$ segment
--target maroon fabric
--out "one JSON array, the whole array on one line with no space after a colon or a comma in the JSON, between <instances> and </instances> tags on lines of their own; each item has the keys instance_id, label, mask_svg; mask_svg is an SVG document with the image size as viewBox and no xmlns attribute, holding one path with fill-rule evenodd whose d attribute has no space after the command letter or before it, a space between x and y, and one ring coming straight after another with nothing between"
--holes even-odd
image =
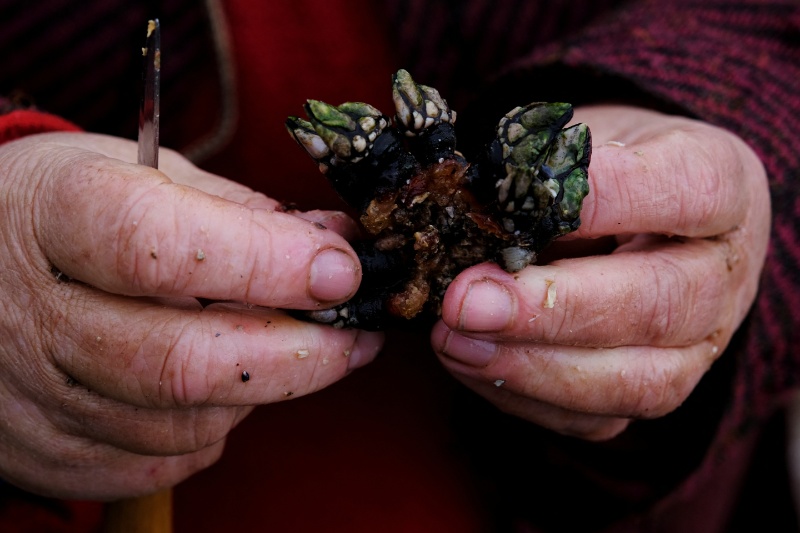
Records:
<instances>
[{"instance_id":1,"label":"maroon fabric","mask_svg":"<svg viewBox=\"0 0 800 533\"><path fill-rule=\"evenodd\" d=\"M720 2L681 0L670 2L639 2L609 21L588 29L575 39L540 51L516 66L524 69L558 61L572 68L588 68L606 75L626 78L644 90L677 105L693 115L726 128L743 138L760 156L769 174L774 210L774 228L760 296L756 305L748 348L740 376L743 393L754 396L737 416L743 423L748 416L760 416L774 408L773 398L800 382L800 361L793 347L800 345L797 308L800 303L800 281L796 268L800 255L800 242L797 227L798 206L795 199L800 165L800 142L794 132L800 128L800 7L796 1L747 0Z\"/></svg>"},{"instance_id":2,"label":"maroon fabric","mask_svg":"<svg viewBox=\"0 0 800 533\"><path fill-rule=\"evenodd\" d=\"M225 3L232 29L241 114L236 135L224 151L206 162L207 167L284 199L303 198L320 177L282 130L283 117L297 112L307 96L334 102L358 98L388 108L388 74L400 66L408 67L417 78L442 89L452 103L465 107L459 118L467 142L470 126L509 104L556 97L576 103L617 100L638 102L694 116L734 131L755 149L768 169L773 196L774 230L760 295L753 312L728 349L683 407L663 419L639 423L610 443L594 444L562 438L500 414L452 382L403 350L424 350L425 338L392 337L386 358L342 384L302 401L263 408L232 434L224 461L176 488L177 525L188 530L213 523L213 510L223 505L231 528L260 525L296 530L333 516L345 531L445 531L437 506L456 532L490 518L499 530L724 531L737 499L762 424L800 380L800 358L797 354L800 245L797 232L800 141L795 133L800 115L800 5L793 0L554 1L550 2L415 0L386 2L384 11L367 1L264 3L239 0ZM0 33L0 57L13 57L0 73L0 93L16 91L85 128L133 137L138 59L129 58L129 46L140 47L140 20L149 15L139 2L89 2L62 20L59 1L0 0L0 20L7 21ZM182 147L217 123L220 91L217 79L207 77L214 67L208 20L196 2L173 0L157 3L180 30L164 31L175 60L165 83L165 145ZM307 203L329 207L341 206L328 190ZM419 485L425 501L410 504ZM430 403L410 401L416 392ZM378 528L382 518L396 529Z\"/></svg>"},{"instance_id":3,"label":"maroon fabric","mask_svg":"<svg viewBox=\"0 0 800 533\"><path fill-rule=\"evenodd\" d=\"M473 54L460 60L468 75L458 78L460 84L491 78L496 85L481 102L489 120L518 101L563 99L575 103L631 101L693 116L726 128L741 136L760 156L768 171L774 210L774 227L759 297L747 322L724 357L735 360L734 398L721 413L711 408L705 422L718 428L706 456L687 456L685 462L697 466L695 474L671 490L651 480L669 478L645 467L642 479L651 479L629 499L643 501L657 494L673 493L650 514L636 517L637 528L677 530L690 526L708 532L723 527L733 501L724 499L722 472L728 477L727 490L734 486L755 429L785 401L787 392L797 387L800 375L798 307L800 294L797 188L800 171L800 141L794 133L800 121L800 4L793 0L654 1L616 2L613 10L597 3L572 2L570 11L558 10L566 4L560 1L540 8L497 6L489 2L471 2L460 20L458 11L440 37L428 35L417 41L416 55L426 59L459 55L461 43L457 37L484 36L471 42ZM535 21L553 21L552 12L558 12L560 25L544 25L540 33L535 22L524 26L527 10L537 10ZM412 2L410 6L436 13L447 8L446 2ZM656 432L643 441L649 449L667 452L658 442L667 435ZM500 51L510 64L492 64L488 50ZM547 501L548 493L531 493L540 502ZM602 461L617 465L631 460L615 461L604 455ZM695 420L681 431L702 425L702 420ZM590 476L596 465L581 464ZM473 118L462 112L462 123ZM413 32L408 30L405 39L411 41ZM687 502L699 504L693 512ZM716 375L729 370L715 368ZM622 529L635 527L629 521ZM553 502L556 512L563 510Z\"/></svg>"},{"instance_id":4,"label":"maroon fabric","mask_svg":"<svg viewBox=\"0 0 800 533\"><path fill-rule=\"evenodd\" d=\"M133 139L137 132L137 108L140 94L141 48L144 43L147 18L160 17L168 29L163 36L162 106L164 118L160 137L164 145L178 148L215 127L218 85L209 21L201 3L190 0L127 1L115 0L82 3L78 9L70 0L38 0L32 3L21 0L0 0L0 57L4 58L0 77L0 93L31 107L66 117L85 130L102 132Z\"/></svg>"},{"instance_id":5,"label":"maroon fabric","mask_svg":"<svg viewBox=\"0 0 800 533\"><path fill-rule=\"evenodd\" d=\"M699 470L676 491L672 499L687 503L709 488L737 457L745 457L746 445L740 435L749 433L787 399L787 393L800 384L800 315L796 312L800 303L800 243L797 223L800 207L796 199L800 176L800 142L794 133L800 126L800 5L795 1L742 0L723 2L681 0L669 2L640 1L600 24L593 25L574 39L540 50L514 66L518 69L535 69L555 63L591 72L593 76L623 78L648 93L682 108L686 113L729 129L741 137L756 151L768 170L774 214L773 231L759 295L739 343L731 346L726 357L736 357L735 398L724 415L710 452ZM696 510L695 516L705 518L710 526L725 524L726 510L712 507ZM673 510L662 504L650 519L664 527L680 523Z\"/></svg>"},{"instance_id":6,"label":"maroon fabric","mask_svg":"<svg viewBox=\"0 0 800 533\"><path fill-rule=\"evenodd\" d=\"M80 501L63 501L40 497L25 492L5 484L0 480L0 529L5 533L100 533L102 529L102 519L103 509L102 504L96 502Z\"/></svg>"}]
</instances>

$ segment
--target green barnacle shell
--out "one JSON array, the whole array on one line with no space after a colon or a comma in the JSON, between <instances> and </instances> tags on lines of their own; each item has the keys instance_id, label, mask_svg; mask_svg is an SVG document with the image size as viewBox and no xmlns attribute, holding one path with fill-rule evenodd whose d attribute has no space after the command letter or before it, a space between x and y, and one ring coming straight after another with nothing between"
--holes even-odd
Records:
<instances>
[{"instance_id":1,"label":"green barnacle shell","mask_svg":"<svg viewBox=\"0 0 800 533\"><path fill-rule=\"evenodd\" d=\"M305 109L316 132L338 158L347 159L351 156L352 149L350 139L343 132L355 130L356 122L349 116L330 104L315 100L308 100Z\"/></svg>"},{"instance_id":2,"label":"green barnacle shell","mask_svg":"<svg viewBox=\"0 0 800 533\"><path fill-rule=\"evenodd\" d=\"M560 130L570 119L572 115L572 105L565 103L551 103L535 102L523 107L518 107L508 112L498 125L498 137L503 147L503 157L518 166L523 167L537 168L541 163L540 159L546 152Z\"/></svg>"},{"instance_id":3,"label":"green barnacle shell","mask_svg":"<svg viewBox=\"0 0 800 533\"><path fill-rule=\"evenodd\" d=\"M558 182L562 182L563 192L562 199L558 202L557 207L562 218L566 220L575 220L579 216L583 200L589 191L587 168L591 141L588 127L584 124L579 124L561 131L554 141L545 164L549 167L552 174Z\"/></svg>"},{"instance_id":4,"label":"green barnacle shell","mask_svg":"<svg viewBox=\"0 0 800 533\"><path fill-rule=\"evenodd\" d=\"M413 106L417 108L421 108L424 102L424 97L422 92L414 81L409 72L403 69L399 69L394 77L393 84L393 95L396 100L403 97Z\"/></svg>"},{"instance_id":5,"label":"green barnacle shell","mask_svg":"<svg viewBox=\"0 0 800 533\"><path fill-rule=\"evenodd\" d=\"M441 112L445 112L449 110L449 106L436 89L425 85L419 85L420 89L424 94L426 102L426 113L431 116L437 116Z\"/></svg>"},{"instance_id":6,"label":"green barnacle shell","mask_svg":"<svg viewBox=\"0 0 800 533\"><path fill-rule=\"evenodd\" d=\"M534 167L549 143L551 139L551 135L548 131L538 130L540 131L531 132L526 135L515 145L510 153L510 158L517 166Z\"/></svg>"},{"instance_id":7,"label":"green barnacle shell","mask_svg":"<svg viewBox=\"0 0 800 533\"><path fill-rule=\"evenodd\" d=\"M582 163L583 159L586 157L587 143L589 138L588 127L584 124L579 124L561 131L552 144L548 157L545 163L549 166L555 176L565 172L569 172L571 168Z\"/></svg>"},{"instance_id":8,"label":"green barnacle shell","mask_svg":"<svg viewBox=\"0 0 800 533\"><path fill-rule=\"evenodd\" d=\"M554 197L554 187L550 180L543 182L537 179L532 185L531 190L531 202L533 202L532 208L528 210L534 213L543 214L550 205L552 205Z\"/></svg>"},{"instance_id":9,"label":"green barnacle shell","mask_svg":"<svg viewBox=\"0 0 800 533\"><path fill-rule=\"evenodd\" d=\"M308 100L305 109L316 133L336 156L332 161L335 165L336 161L356 161L366 155L372 143L387 123L380 111L371 105L359 102L347 102L338 106L334 106L317 100Z\"/></svg>"},{"instance_id":10,"label":"green barnacle shell","mask_svg":"<svg viewBox=\"0 0 800 533\"><path fill-rule=\"evenodd\" d=\"M330 154L330 150L321 137L316 132L311 123L298 117L290 116L285 123L287 130L297 143L301 145L312 158L319 162Z\"/></svg>"},{"instance_id":11,"label":"green barnacle shell","mask_svg":"<svg viewBox=\"0 0 800 533\"><path fill-rule=\"evenodd\" d=\"M539 251L555 238L575 230L579 226L582 203L589 191L587 170L591 153L591 135L587 126L581 124L561 130L572 117L572 105L561 103L534 103L513 109L498 123L497 138L504 168L504 176L495 183L498 206L506 231L512 232L535 251Z\"/></svg>"},{"instance_id":12,"label":"green barnacle shell","mask_svg":"<svg viewBox=\"0 0 800 533\"><path fill-rule=\"evenodd\" d=\"M456 118L456 113L450 109L447 103L436 89L425 85L417 84L406 70L401 69L394 74L392 92L396 111L397 123L407 136L414 136L426 129L443 122L454 123Z\"/></svg>"},{"instance_id":13,"label":"green barnacle shell","mask_svg":"<svg viewBox=\"0 0 800 533\"><path fill-rule=\"evenodd\" d=\"M588 195L589 191L588 179L586 170L582 168L575 168L564 181L564 194L562 199L557 205L561 217L566 220L573 220L579 217L582 206L583 199Z\"/></svg>"},{"instance_id":14,"label":"green barnacle shell","mask_svg":"<svg viewBox=\"0 0 800 533\"><path fill-rule=\"evenodd\" d=\"M575 221L580 216L583 200L589 192L589 182L587 169L589 164L589 157L591 149L591 135L588 127L584 124L578 124L562 131L553 143L546 162L556 180L562 183L563 195L555 206L561 219L566 222Z\"/></svg>"},{"instance_id":15,"label":"green barnacle shell","mask_svg":"<svg viewBox=\"0 0 800 533\"><path fill-rule=\"evenodd\" d=\"M348 115L354 119L359 119L365 117L369 117L376 119L381 117L382 113L372 105L361 102L346 102L338 106L337 110Z\"/></svg>"},{"instance_id":16,"label":"green barnacle shell","mask_svg":"<svg viewBox=\"0 0 800 533\"><path fill-rule=\"evenodd\" d=\"M526 111L520 116L519 121L522 126L528 130L552 129L556 124L558 129L569 120L572 115L572 108L571 104L565 103L545 103L539 102L526 106Z\"/></svg>"},{"instance_id":17,"label":"green barnacle shell","mask_svg":"<svg viewBox=\"0 0 800 533\"><path fill-rule=\"evenodd\" d=\"M307 110L310 117L320 124L328 128L341 128L351 131L355 129L356 125L355 121L347 114L336 107L321 101L313 100L308 100Z\"/></svg>"}]
</instances>

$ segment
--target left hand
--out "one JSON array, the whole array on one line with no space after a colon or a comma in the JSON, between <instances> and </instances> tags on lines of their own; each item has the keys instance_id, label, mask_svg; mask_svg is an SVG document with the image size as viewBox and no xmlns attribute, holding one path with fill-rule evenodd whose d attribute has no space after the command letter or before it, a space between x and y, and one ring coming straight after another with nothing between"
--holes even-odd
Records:
<instances>
[{"instance_id":1,"label":"left hand","mask_svg":"<svg viewBox=\"0 0 800 533\"><path fill-rule=\"evenodd\" d=\"M572 246L589 243L575 239L607 239L615 244L611 254L563 259L510 274L493 264L482 264L465 271L451 284L445 297L442 318L432 331L432 343L444 366L462 382L503 410L561 433L591 440L609 439L624 430L632 419L661 417L678 407L725 348L754 300L769 238L770 208L766 172L754 152L731 132L694 120L626 106L598 106L576 110L575 121L587 123L592 130L594 147L589 179L591 191L584 204L581 228L569 239Z\"/></svg>"},{"instance_id":2,"label":"left hand","mask_svg":"<svg viewBox=\"0 0 800 533\"><path fill-rule=\"evenodd\" d=\"M277 309L308 310L338 304L353 296L362 278L356 254L345 240L352 225L343 214L316 212L293 215L282 212L276 201L223 178L201 171L175 152L161 149L161 171L125 162L135 160L136 145L128 140L86 133L56 132L31 135L0 145L0 359L0 478L25 490L49 497L110 500L146 494L174 485L220 458L228 433L255 407L313 393L342 379L374 358L383 343L381 334L333 328L295 319ZM203 306L198 298L214 301Z\"/></svg>"}]
</instances>

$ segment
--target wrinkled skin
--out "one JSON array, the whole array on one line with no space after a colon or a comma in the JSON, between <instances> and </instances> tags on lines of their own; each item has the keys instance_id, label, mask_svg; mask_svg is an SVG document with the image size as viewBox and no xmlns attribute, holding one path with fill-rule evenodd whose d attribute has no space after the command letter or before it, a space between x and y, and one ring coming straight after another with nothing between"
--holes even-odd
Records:
<instances>
[{"instance_id":1,"label":"wrinkled skin","mask_svg":"<svg viewBox=\"0 0 800 533\"><path fill-rule=\"evenodd\" d=\"M614 253L599 256L566 258L541 266L532 266L512 276L493 264L481 264L462 273L449 288L445 298L442 319L432 330L432 344L445 367L458 379L503 410L561 433L593 440L609 439L623 431L633 419L663 416L678 407L725 348L753 302L768 243L770 208L765 170L751 149L732 133L697 121L624 106L602 106L576 109L574 121L587 123L593 134L593 159L589 174L591 190L584 203L581 229L569 236L571 248L611 243ZM552 307L545 306L549 288Z\"/></svg>"},{"instance_id":2,"label":"wrinkled skin","mask_svg":"<svg viewBox=\"0 0 800 533\"><path fill-rule=\"evenodd\" d=\"M356 256L343 236L351 236L355 225L341 213L317 212L294 215L275 211L277 203L244 187L197 169L174 152L161 150L161 171L123 162L137 160L134 142L83 133L39 134L0 146L0 262L0 477L29 490L57 497L109 499L151 492L176 483L217 460L227 434L253 407L320 390L370 361L383 344L379 334L334 329L291 319L281 312L235 303L216 303L203 308L195 297L291 309L313 309L346 300L357 290L361 275Z\"/></svg>"},{"instance_id":3,"label":"wrinkled skin","mask_svg":"<svg viewBox=\"0 0 800 533\"><path fill-rule=\"evenodd\" d=\"M255 405L319 390L370 360L382 343L378 335L297 322L278 312L219 303L202 308L192 296L302 309L344 301L355 291L359 275L352 268L325 269L337 279L336 285L313 283L309 265L317 244L356 257L338 233L351 238L353 225L334 213L310 213L302 216L325 223L333 232L271 209L277 204L238 185L197 170L171 152L162 152L162 172L120 162L135 160L135 146L130 142L83 134L51 134L26 138L0 147L0 247L0 335L0 476L27 489L61 497L110 498L140 494L171 485L212 463L220 455L226 434ZM608 241L617 247L611 255L565 259L510 275L490 263L465 270L447 290L442 320L432 329L432 344L444 365L457 378L503 410L562 433L589 439L606 439L620 432L634 419L661 416L679 405L722 351L753 300L768 238L769 202L764 169L752 151L735 135L698 122L627 107L596 107L576 110L575 120L590 125L594 139L591 185L573 247ZM555 282L553 308L543 307L548 279ZM79 281L58 282L50 265ZM308 358L287 356L310 346ZM241 382L241 370L248 370L251 381ZM206 258L198 264L196 249L203 249Z\"/></svg>"}]
</instances>

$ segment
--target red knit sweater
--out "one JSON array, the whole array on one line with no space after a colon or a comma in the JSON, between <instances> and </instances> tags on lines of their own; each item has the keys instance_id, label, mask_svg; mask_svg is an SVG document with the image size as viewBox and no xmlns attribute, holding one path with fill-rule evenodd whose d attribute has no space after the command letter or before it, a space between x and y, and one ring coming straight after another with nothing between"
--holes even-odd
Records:
<instances>
[{"instance_id":1,"label":"red knit sweater","mask_svg":"<svg viewBox=\"0 0 800 533\"><path fill-rule=\"evenodd\" d=\"M163 143L188 150L214 171L303 206L341 207L330 190L308 198L306 190L321 178L283 130L283 118L298 111L307 96L327 101L364 100L389 110L389 74L402 65L417 78L440 89L459 110L463 127L497 118L497 111L533 99L558 99L580 103L612 100L631 101L693 116L730 129L754 148L767 168L773 195L774 227L761 290L753 310L728 349L685 405L664 419L636 424L618 439L602 445L564 439L499 414L450 381L426 352L426 336L402 340L405 353L391 353L344 382L312 397L259 409L232 434L223 460L175 489L176 530L263 529L306 531L473 531L498 530L719 531L727 528L759 430L800 381L800 319L794 310L800 308L798 205L794 197L800 173L800 9L796 0L490 1L398 0L379 5L363 0L268 2L229 0L217 27L195 1L167 0L156 4L164 29ZM0 102L0 142L47 129L76 129L66 118L83 128L134 137L138 59L128 53L140 46L142 21L154 15L135 1L86 2L63 23L64 0L0 0L0 94L22 95L55 115L31 111L9 112L13 98ZM90 531L100 518L96 506L29 499L6 487L6 505L0 509L0 531L30 531L16 521L24 501L46 511L28 515L27 525L48 523L48 530ZM204 32L215 28L216 42Z\"/></svg>"}]
</instances>

